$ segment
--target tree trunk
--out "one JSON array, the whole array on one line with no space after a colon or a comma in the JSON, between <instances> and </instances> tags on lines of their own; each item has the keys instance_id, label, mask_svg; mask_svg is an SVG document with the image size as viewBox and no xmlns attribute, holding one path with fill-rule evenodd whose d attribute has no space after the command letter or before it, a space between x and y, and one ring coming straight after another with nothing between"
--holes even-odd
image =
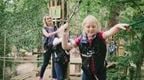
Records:
<instances>
[{"instance_id":1,"label":"tree trunk","mask_svg":"<svg viewBox=\"0 0 144 80\"><path fill-rule=\"evenodd\" d=\"M119 22L118 18L119 16L120 10L119 6L113 6L110 10L110 12L108 24L108 28L110 28Z\"/></svg>"},{"instance_id":2,"label":"tree trunk","mask_svg":"<svg viewBox=\"0 0 144 80\"><path fill-rule=\"evenodd\" d=\"M136 66L136 76L135 80L141 80L141 63L137 63Z\"/></svg>"}]
</instances>

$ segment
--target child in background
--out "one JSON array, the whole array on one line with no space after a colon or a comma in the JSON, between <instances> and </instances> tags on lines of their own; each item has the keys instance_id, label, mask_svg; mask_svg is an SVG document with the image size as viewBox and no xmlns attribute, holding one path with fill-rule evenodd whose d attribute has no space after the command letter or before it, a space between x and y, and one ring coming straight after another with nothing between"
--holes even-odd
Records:
<instances>
[{"instance_id":1,"label":"child in background","mask_svg":"<svg viewBox=\"0 0 144 80\"><path fill-rule=\"evenodd\" d=\"M54 50L54 54L53 52L54 56L54 59L53 57L54 61L53 59L54 63L54 67L56 74L57 80L66 80L67 76L66 77L67 73L68 67L70 59L69 51L64 50L62 47L61 41L62 39L61 35L59 32L58 37L55 38L53 42Z\"/></svg>"}]
</instances>

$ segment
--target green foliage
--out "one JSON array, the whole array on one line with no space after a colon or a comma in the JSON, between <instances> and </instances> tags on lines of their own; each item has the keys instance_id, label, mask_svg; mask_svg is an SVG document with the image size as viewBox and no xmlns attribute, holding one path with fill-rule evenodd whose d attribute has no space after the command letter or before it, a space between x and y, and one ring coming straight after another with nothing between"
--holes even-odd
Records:
<instances>
[{"instance_id":1,"label":"green foliage","mask_svg":"<svg viewBox=\"0 0 144 80\"><path fill-rule=\"evenodd\" d=\"M89 14L92 15L96 16L97 19L101 22L102 26L107 26L107 21L111 18L118 15L120 15L117 17L120 22L125 22L131 24L135 24L129 28L133 29L129 32L121 31L116 37L116 39L123 38L126 42L127 44L125 45L126 51L127 52L125 56L121 57L114 57L112 60L118 63L116 67L116 68L108 70L108 80L129 80L128 75L125 71L132 67L130 66L129 66L131 62L135 64L142 64L144 56L144 51L143 44L144 40L143 39L144 33L143 35L144 30L143 25L144 25L143 21L140 23L137 22L140 20L144 20L144 14L143 16L144 6L144 0L82 0L79 11L79 12L76 13L80 16L77 22L73 17L71 22L73 27L71 27L72 33L74 35L75 31L74 27L76 26L80 33L82 32L81 27L82 20ZM48 11L47 5L48 1L49 0L0 0L0 47L1 45L0 52L0 56L3 56L3 52L4 48L3 49L4 43L4 35L6 35L6 48L7 54L9 53L9 49L11 45L15 45L19 48L23 48L29 50L30 50L37 47L41 45L41 36L42 18ZM2 65L3 65L2 61L0 61L0 74L2 74ZM134 69L132 76L133 75L137 74ZM75 5L76 0L73 0L73 5ZM116 15L112 13L116 11L118 11Z\"/></svg>"},{"instance_id":2,"label":"green foliage","mask_svg":"<svg viewBox=\"0 0 144 80\"><path fill-rule=\"evenodd\" d=\"M11 48L12 45L14 45L18 48L23 48L29 50L36 48L41 45L41 35L42 21L42 17L43 17L45 13L46 15L48 11L47 6L48 0L0 0L0 38L0 47L1 45L0 52L0 57L3 57L4 49L4 37L6 37L6 55L8 55L10 51L9 48ZM2 78L3 66L3 60L0 60L0 78ZM10 66L11 64L10 65L7 61L6 66Z\"/></svg>"},{"instance_id":3,"label":"green foliage","mask_svg":"<svg viewBox=\"0 0 144 80\"><path fill-rule=\"evenodd\" d=\"M18 46L16 47L23 48L31 49L36 47L40 45L41 43L41 33L42 21L43 13L44 15L47 11L47 2L49 1L41 0L42 1L36 0L15 0L12 2L7 1L7 2L5 10L7 14L5 16L6 19L3 20L5 20L5 24L3 24L7 27L5 27L7 31L7 41L8 39L11 43L9 44L16 45Z\"/></svg>"},{"instance_id":4,"label":"green foliage","mask_svg":"<svg viewBox=\"0 0 144 80\"><path fill-rule=\"evenodd\" d=\"M117 62L116 67L111 69L108 69L107 72L108 72L107 77L108 75L108 80L128 80L127 70L129 66L130 60L129 56L127 54L126 56L114 57L111 59L116 62Z\"/></svg>"}]
</instances>

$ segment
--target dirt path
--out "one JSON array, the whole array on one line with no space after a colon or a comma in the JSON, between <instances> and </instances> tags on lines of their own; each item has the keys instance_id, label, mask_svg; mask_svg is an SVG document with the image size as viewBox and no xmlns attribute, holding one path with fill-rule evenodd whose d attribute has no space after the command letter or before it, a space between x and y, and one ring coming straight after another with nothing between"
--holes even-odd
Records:
<instances>
[{"instance_id":1,"label":"dirt path","mask_svg":"<svg viewBox=\"0 0 144 80\"><path fill-rule=\"evenodd\" d=\"M16 69L17 71L18 76L17 76L14 78L10 80L39 80L39 77L37 76L38 72L40 69L41 68L37 68L37 63L29 63L31 62L27 63L19 64ZM51 76L51 65L49 65L46 69L44 76L44 80L51 80L52 79ZM70 76L70 80L80 80L80 77L74 76ZM35 60L36 60L36 57L35 56L31 56L28 60L28 61Z\"/></svg>"}]
</instances>

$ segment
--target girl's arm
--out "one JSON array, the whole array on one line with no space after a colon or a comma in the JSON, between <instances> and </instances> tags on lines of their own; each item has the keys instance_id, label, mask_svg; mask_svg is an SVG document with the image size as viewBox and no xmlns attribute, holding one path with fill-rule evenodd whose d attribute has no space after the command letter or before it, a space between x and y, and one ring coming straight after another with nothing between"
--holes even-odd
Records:
<instances>
[{"instance_id":1,"label":"girl's arm","mask_svg":"<svg viewBox=\"0 0 144 80\"><path fill-rule=\"evenodd\" d=\"M68 33L65 33L64 31L62 38L62 45L63 49L68 50L72 49L73 45L73 44L68 42L68 37L69 37Z\"/></svg>"},{"instance_id":2,"label":"girl's arm","mask_svg":"<svg viewBox=\"0 0 144 80\"><path fill-rule=\"evenodd\" d=\"M42 29L42 32L44 36L49 37L58 33L58 30L57 30L53 32L49 33L44 29Z\"/></svg>"},{"instance_id":3,"label":"girl's arm","mask_svg":"<svg viewBox=\"0 0 144 80\"><path fill-rule=\"evenodd\" d=\"M68 23L64 24L63 26L61 26L63 29L62 33L63 31L62 40L62 45L63 49L68 50L72 49L74 47L74 43L70 43L68 42L69 36L69 32Z\"/></svg>"},{"instance_id":4,"label":"girl's arm","mask_svg":"<svg viewBox=\"0 0 144 80\"><path fill-rule=\"evenodd\" d=\"M128 24L124 24L120 23L122 24L117 24L109 30L104 32L102 35L104 39L105 39L115 34L120 31L120 29L126 30L127 29L129 25Z\"/></svg>"},{"instance_id":5,"label":"girl's arm","mask_svg":"<svg viewBox=\"0 0 144 80\"><path fill-rule=\"evenodd\" d=\"M61 44L62 38L54 38L53 43L54 46L58 45L60 42Z\"/></svg>"}]
</instances>

